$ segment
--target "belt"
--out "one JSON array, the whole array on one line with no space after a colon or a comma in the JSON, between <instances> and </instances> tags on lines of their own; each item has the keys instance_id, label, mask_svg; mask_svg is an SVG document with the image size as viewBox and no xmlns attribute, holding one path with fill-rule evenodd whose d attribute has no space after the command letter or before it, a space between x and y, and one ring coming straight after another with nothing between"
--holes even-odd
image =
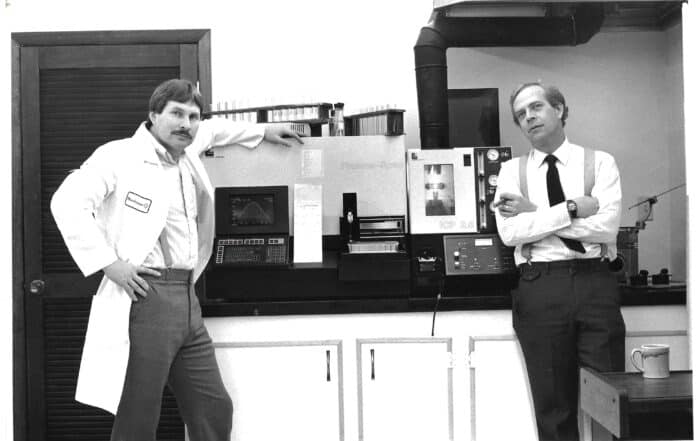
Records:
<instances>
[{"instance_id":1,"label":"belt","mask_svg":"<svg viewBox=\"0 0 700 441\"><path fill-rule=\"evenodd\" d=\"M588 259L578 259L544 262L533 262L520 264L519 267L521 272L528 271L539 271L543 273L560 272L566 272L587 271L591 272L600 271L610 271L610 261L607 259L602 260L599 258L592 258Z\"/></svg>"},{"instance_id":2,"label":"belt","mask_svg":"<svg viewBox=\"0 0 700 441\"><path fill-rule=\"evenodd\" d=\"M160 276L155 276L147 274L143 274L142 277L153 280L174 281L191 282L193 279L193 270L180 269L168 268L163 269L161 268L152 268L160 273Z\"/></svg>"}]
</instances>

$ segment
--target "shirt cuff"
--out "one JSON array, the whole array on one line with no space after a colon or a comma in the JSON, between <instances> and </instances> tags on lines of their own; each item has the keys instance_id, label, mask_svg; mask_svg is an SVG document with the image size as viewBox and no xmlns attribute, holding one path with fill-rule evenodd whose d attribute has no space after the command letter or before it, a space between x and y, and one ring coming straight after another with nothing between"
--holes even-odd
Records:
<instances>
[{"instance_id":1,"label":"shirt cuff","mask_svg":"<svg viewBox=\"0 0 700 441\"><path fill-rule=\"evenodd\" d=\"M554 225L556 229L566 228L572 224L572 219L567 208L567 203L565 201L549 208L552 210L553 218Z\"/></svg>"}]
</instances>

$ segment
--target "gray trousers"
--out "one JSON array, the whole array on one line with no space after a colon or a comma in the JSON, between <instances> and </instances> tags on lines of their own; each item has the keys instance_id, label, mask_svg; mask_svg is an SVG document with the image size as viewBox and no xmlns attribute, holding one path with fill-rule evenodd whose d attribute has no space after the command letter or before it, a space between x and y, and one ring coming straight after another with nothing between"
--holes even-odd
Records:
<instances>
[{"instance_id":1,"label":"gray trousers","mask_svg":"<svg viewBox=\"0 0 700 441\"><path fill-rule=\"evenodd\" d=\"M597 259L521 264L521 276L518 287L513 293L513 324L523 352L529 378L540 441L575 441L579 439L577 425L579 385L579 368L585 366L600 371L623 371L625 356L625 326L620 310L620 295L615 276L609 271L607 261L603 262Z\"/></svg>"},{"instance_id":2,"label":"gray trousers","mask_svg":"<svg viewBox=\"0 0 700 441\"><path fill-rule=\"evenodd\" d=\"M129 330L131 346L124 388L112 430L111 441L155 441L160 414L163 391L166 383L175 395L180 413L188 429L190 441L229 441L232 425L233 405L223 384L215 356L212 341L203 323L200 306L190 279L190 271L178 270L159 270L163 275L159 278L144 276L150 288L147 296L132 304Z\"/></svg>"}]
</instances>

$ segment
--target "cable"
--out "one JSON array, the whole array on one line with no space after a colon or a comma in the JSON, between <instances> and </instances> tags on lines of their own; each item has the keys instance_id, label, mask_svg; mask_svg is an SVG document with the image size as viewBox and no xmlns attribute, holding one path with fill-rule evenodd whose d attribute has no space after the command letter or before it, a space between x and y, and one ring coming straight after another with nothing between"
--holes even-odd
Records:
<instances>
[{"instance_id":1,"label":"cable","mask_svg":"<svg viewBox=\"0 0 700 441\"><path fill-rule=\"evenodd\" d=\"M441 297L442 292L444 289L444 278L440 277L439 287L438 292L436 296L436 299L432 318L431 337L433 337L435 328L436 316L438 309L439 304Z\"/></svg>"}]
</instances>

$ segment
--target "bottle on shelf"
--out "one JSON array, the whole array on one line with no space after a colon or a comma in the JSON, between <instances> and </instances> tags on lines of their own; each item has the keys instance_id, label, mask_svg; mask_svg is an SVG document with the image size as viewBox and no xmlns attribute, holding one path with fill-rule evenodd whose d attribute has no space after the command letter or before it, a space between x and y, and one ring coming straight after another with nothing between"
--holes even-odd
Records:
<instances>
[{"instance_id":1,"label":"bottle on shelf","mask_svg":"<svg viewBox=\"0 0 700 441\"><path fill-rule=\"evenodd\" d=\"M331 109L330 112L330 116L328 122L328 135L331 136L336 136L337 129L336 124L335 114L335 110Z\"/></svg>"},{"instance_id":2,"label":"bottle on shelf","mask_svg":"<svg viewBox=\"0 0 700 441\"><path fill-rule=\"evenodd\" d=\"M334 121L335 130L330 132L332 136L345 136L344 110L344 103L339 102L334 104L333 116L332 116L331 120Z\"/></svg>"}]
</instances>

